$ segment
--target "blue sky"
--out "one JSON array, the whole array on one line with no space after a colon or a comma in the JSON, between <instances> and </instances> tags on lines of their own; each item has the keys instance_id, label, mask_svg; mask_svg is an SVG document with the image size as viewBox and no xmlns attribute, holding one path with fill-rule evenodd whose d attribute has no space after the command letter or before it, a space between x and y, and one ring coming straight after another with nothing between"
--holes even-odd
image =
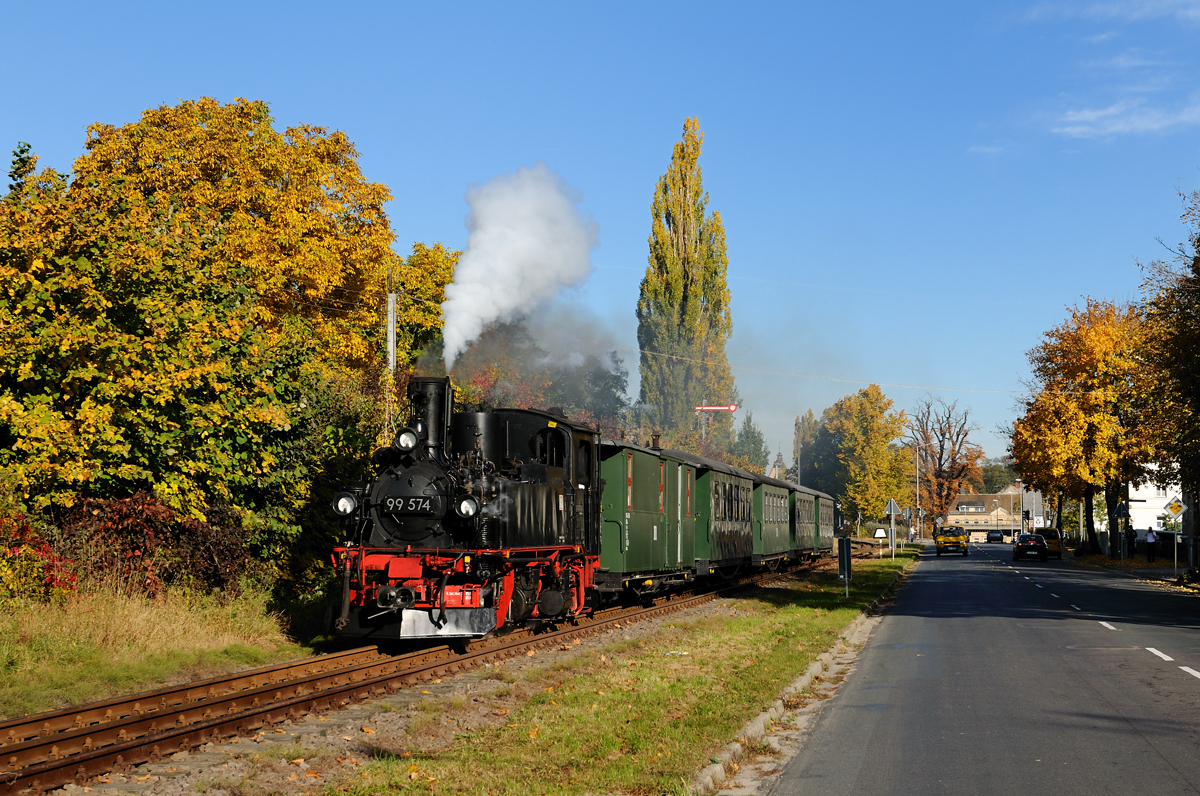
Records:
<instances>
[{"instance_id":1,"label":"blue sky","mask_svg":"<svg viewBox=\"0 0 1200 796\"><path fill-rule=\"evenodd\" d=\"M1140 262L1166 255L1159 243L1182 240L1180 191L1200 189L1200 1L1084 3L600 4L2 3L6 78L0 82L0 149L29 140L45 164L68 171L90 122L127 123L148 107L204 96L266 100L280 125L311 123L345 131L358 147L365 176L388 185L396 197L388 209L402 253L416 240L463 247L466 188L542 160L579 192L600 233L593 276L569 296L611 323L626 346L635 346L634 305L646 259L652 189L688 116L699 116L704 133L704 182L727 227L735 329L728 354L744 400L774 447L790 452L792 419L874 381L904 409L929 393L970 408L980 427L977 439L991 456L1005 450L996 428L1011 422L1027 370L1024 353L1085 294L1123 302L1137 297Z\"/></svg>"}]
</instances>

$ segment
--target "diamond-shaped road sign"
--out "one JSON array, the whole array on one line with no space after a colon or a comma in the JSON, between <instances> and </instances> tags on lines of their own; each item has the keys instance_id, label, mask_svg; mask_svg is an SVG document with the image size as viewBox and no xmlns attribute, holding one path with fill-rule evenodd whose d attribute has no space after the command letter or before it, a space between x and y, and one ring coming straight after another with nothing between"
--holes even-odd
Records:
<instances>
[{"instance_id":1,"label":"diamond-shaped road sign","mask_svg":"<svg viewBox=\"0 0 1200 796\"><path fill-rule=\"evenodd\" d=\"M886 514L891 515L895 515L900 514L900 509L894 499L889 499L885 511Z\"/></svg>"},{"instance_id":2,"label":"diamond-shaped road sign","mask_svg":"<svg viewBox=\"0 0 1200 796\"><path fill-rule=\"evenodd\" d=\"M1178 518L1188 509L1178 497L1174 497L1164 506L1165 510L1171 514L1173 518Z\"/></svg>"}]
</instances>

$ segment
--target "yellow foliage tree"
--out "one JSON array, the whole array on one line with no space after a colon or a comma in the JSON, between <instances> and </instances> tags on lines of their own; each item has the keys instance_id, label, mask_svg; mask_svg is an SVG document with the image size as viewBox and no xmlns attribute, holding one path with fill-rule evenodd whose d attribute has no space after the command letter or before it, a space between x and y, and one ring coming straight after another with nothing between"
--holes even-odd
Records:
<instances>
[{"instance_id":1,"label":"yellow foliage tree","mask_svg":"<svg viewBox=\"0 0 1200 796\"><path fill-rule=\"evenodd\" d=\"M96 123L88 128L87 153L75 161L71 189L141 205L156 213L160 224L171 224L172 246L202 248L209 263L209 279L221 280L234 273L260 299L260 315L268 324L284 314L309 320L320 343L318 355L329 361L363 365L372 355L371 337L377 337L387 268L398 261L390 246L394 238L382 205L392 197L385 185L365 181L357 163L358 153L345 134L306 124L276 132L266 103L239 99L225 106L210 97L145 111L139 121L119 127Z\"/></svg>"},{"instance_id":2,"label":"yellow foliage tree","mask_svg":"<svg viewBox=\"0 0 1200 796\"><path fill-rule=\"evenodd\" d=\"M1144 481L1154 452L1152 441L1141 421L1147 406L1146 368L1140 358L1144 321L1137 307L1089 299L1084 308L1072 308L1070 319L1046 333L1044 341L1028 353L1039 392L1027 402L1025 414L1013 425L1012 454L1026 483L1046 491L1055 491L1084 499L1089 544L1097 548L1093 501L1095 489L1103 487L1110 528L1116 527L1114 514L1127 484Z\"/></svg>"},{"instance_id":3,"label":"yellow foliage tree","mask_svg":"<svg viewBox=\"0 0 1200 796\"><path fill-rule=\"evenodd\" d=\"M147 111L138 122L120 127L94 125L71 180L50 170L35 175L35 159L25 147L16 153L9 192L0 203L0 474L35 506L70 505L80 496L122 497L147 489L175 509L200 517L212 501L224 502L294 528L298 511L313 499L312 486L334 459L348 467L374 434L368 403L354 383L365 364L378 368L382 353L385 274L391 265L404 289L399 326L402 364L437 331L437 307L457 253L418 244L404 261L391 251L392 235L381 204L390 197L385 187L363 180L352 143L342 134L306 126L275 132L265 103L240 100L228 105L205 99Z\"/></svg>"},{"instance_id":4,"label":"yellow foliage tree","mask_svg":"<svg viewBox=\"0 0 1200 796\"><path fill-rule=\"evenodd\" d=\"M878 385L872 384L856 393L842 398L825 412L824 424L839 466L831 478L842 485L837 497L842 501L847 517L859 512L866 520L883 516L888 499L902 497L907 490L907 455L896 443L902 436L906 422L905 412L892 412L894 402L884 394Z\"/></svg>"}]
</instances>

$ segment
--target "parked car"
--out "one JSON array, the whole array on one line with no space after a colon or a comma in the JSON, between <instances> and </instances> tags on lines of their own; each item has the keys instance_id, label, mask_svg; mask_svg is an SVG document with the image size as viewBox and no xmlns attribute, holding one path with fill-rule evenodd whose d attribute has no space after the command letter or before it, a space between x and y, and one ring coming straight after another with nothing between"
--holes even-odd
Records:
<instances>
[{"instance_id":1,"label":"parked car","mask_svg":"<svg viewBox=\"0 0 1200 796\"><path fill-rule=\"evenodd\" d=\"M1060 533L1057 529L1042 529L1039 533L1044 539L1046 543L1048 555L1052 556L1062 561L1063 556L1063 541Z\"/></svg>"},{"instance_id":2,"label":"parked car","mask_svg":"<svg viewBox=\"0 0 1200 796\"><path fill-rule=\"evenodd\" d=\"M989 543L1003 543L1004 539L1004 534L1002 530L996 529L987 531L986 541Z\"/></svg>"},{"instance_id":3,"label":"parked car","mask_svg":"<svg viewBox=\"0 0 1200 796\"><path fill-rule=\"evenodd\" d=\"M1048 557L1048 551L1045 539L1039 534L1019 534L1014 541L1013 548L1013 560L1016 561L1023 557L1037 556L1042 561L1046 561Z\"/></svg>"}]
</instances>

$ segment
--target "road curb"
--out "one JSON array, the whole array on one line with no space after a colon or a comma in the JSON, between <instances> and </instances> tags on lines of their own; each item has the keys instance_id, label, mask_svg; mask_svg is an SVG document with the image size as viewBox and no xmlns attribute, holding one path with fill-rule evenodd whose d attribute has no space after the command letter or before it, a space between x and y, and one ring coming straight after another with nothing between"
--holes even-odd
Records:
<instances>
[{"instance_id":1,"label":"road curb","mask_svg":"<svg viewBox=\"0 0 1200 796\"><path fill-rule=\"evenodd\" d=\"M786 711L785 702L799 695L825 673L846 665L836 661L836 654L854 650L855 658L880 620L880 615L897 585L920 561L919 557L894 576L875 599L844 628L833 645L818 655L803 673L786 686L769 708L749 721L739 733L736 740L727 745L714 755L714 762L701 770L693 780L690 790L692 794L706 794L715 791L739 768L738 763L744 756L747 747L760 745L775 721L781 718ZM768 737L768 742L774 749L773 738Z\"/></svg>"}]
</instances>

